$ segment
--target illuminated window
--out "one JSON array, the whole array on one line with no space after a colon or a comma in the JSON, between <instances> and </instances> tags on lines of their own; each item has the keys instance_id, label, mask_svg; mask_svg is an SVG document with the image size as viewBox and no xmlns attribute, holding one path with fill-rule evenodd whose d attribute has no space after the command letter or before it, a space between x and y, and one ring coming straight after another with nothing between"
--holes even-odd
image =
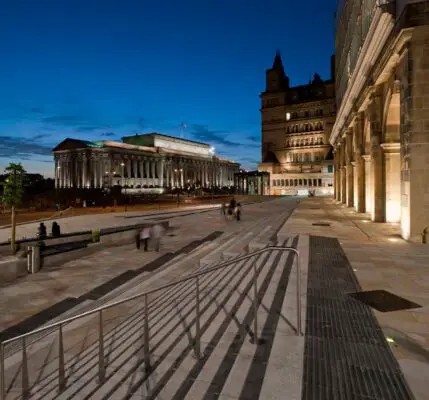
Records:
<instances>
[{"instance_id":1,"label":"illuminated window","mask_svg":"<svg viewBox=\"0 0 429 400\"><path fill-rule=\"evenodd\" d=\"M288 122L291 118L291 115L288 111L286 114L286 119Z\"/></svg>"}]
</instances>

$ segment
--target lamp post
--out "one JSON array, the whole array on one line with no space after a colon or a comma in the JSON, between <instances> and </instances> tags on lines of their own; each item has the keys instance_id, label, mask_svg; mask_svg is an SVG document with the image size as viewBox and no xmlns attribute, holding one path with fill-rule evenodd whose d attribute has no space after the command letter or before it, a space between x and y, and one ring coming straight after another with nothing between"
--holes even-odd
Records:
<instances>
[{"instance_id":1,"label":"lamp post","mask_svg":"<svg viewBox=\"0 0 429 400\"><path fill-rule=\"evenodd\" d=\"M177 205L179 208L180 202L180 186L179 182L180 176L183 170L184 169L174 169L174 173L175 179L174 179L177 189ZM179 178L177 177L177 173L179 173Z\"/></svg>"}]
</instances>

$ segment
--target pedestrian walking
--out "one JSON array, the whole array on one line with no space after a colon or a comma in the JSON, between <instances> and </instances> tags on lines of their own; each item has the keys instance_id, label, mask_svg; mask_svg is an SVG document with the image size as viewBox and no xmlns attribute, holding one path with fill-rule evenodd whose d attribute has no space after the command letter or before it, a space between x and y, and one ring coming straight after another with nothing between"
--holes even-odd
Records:
<instances>
[{"instance_id":1,"label":"pedestrian walking","mask_svg":"<svg viewBox=\"0 0 429 400\"><path fill-rule=\"evenodd\" d=\"M237 221L240 221L241 217L241 204L239 203L238 202L235 210L235 214Z\"/></svg>"},{"instance_id":2,"label":"pedestrian walking","mask_svg":"<svg viewBox=\"0 0 429 400\"><path fill-rule=\"evenodd\" d=\"M139 249L140 247L140 243L143 242L144 247L144 251L147 252L148 250L148 243L151 236L151 228L149 227L145 227L140 231L139 238L139 243L137 248Z\"/></svg>"},{"instance_id":3,"label":"pedestrian walking","mask_svg":"<svg viewBox=\"0 0 429 400\"><path fill-rule=\"evenodd\" d=\"M152 227L151 232L151 237L153 238L155 245L156 252L159 252L160 250L160 243L163 236L165 232L165 230L163 226L159 224L156 224Z\"/></svg>"}]
</instances>

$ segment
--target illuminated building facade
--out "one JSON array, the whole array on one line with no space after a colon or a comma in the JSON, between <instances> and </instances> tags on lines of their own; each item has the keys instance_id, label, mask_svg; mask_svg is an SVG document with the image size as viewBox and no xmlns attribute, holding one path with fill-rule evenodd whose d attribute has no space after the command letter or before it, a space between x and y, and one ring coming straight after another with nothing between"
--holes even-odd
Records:
<instances>
[{"instance_id":1,"label":"illuminated building facade","mask_svg":"<svg viewBox=\"0 0 429 400\"><path fill-rule=\"evenodd\" d=\"M335 198L360 213L369 213L373 222L400 223L402 237L409 240L421 240L421 233L429 223L429 33L429 1L341 0L338 6L336 36L336 88L337 118L330 136L330 142L334 148L335 172Z\"/></svg>"}]
</instances>

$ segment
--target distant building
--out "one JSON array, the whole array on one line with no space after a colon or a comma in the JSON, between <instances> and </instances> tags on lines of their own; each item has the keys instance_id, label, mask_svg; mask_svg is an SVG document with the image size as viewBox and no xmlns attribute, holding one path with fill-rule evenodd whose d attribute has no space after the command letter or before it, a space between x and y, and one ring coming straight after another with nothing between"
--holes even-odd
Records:
<instances>
[{"instance_id":1,"label":"distant building","mask_svg":"<svg viewBox=\"0 0 429 400\"><path fill-rule=\"evenodd\" d=\"M421 235L429 222L429 1L403 0L399 1L359 0L341 1L337 4L336 51L336 73L337 119L329 139L334 148L334 157L336 166L335 187L335 198L360 213L369 213L372 221L400 223L402 238L421 241Z\"/></svg>"},{"instance_id":2,"label":"distant building","mask_svg":"<svg viewBox=\"0 0 429 400\"><path fill-rule=\"evenodd\" d=\"M334 83L332 79L323 81L317 73L308 85L290 87L289 78L285 74L281 56L277 53L272 67L266 71L266 89L261 95L262 145L262 161L258 167L258 171L270 173L270 188L271 194L282 195L306 194L311 191L318 195L333 194L333 156L329 138L335 119L335 98Z\"/></svg>"},{"instance_id":3,"label":"distant building","mask_svg":"<svg viewBox=\"0 0 429 400\"><path fill-rule=\"evenodd\" d=\"M189 186L199 186L204 188L217 187L231 187L234 183L234 173L239 170L239 165L233 161L220 158L214 154L214 149L207 144L177 138L157 133L147 134L123 137L122 142L104 141L93 142L67 138L53 149L55 164L55 187L60 188L109 188L117 185L130 188L138 192L148 188L155 188L159 189L175 187L185 188Z\"/></svg>"},{"instance_id":4,"label":"distant building","mask_svg":"<svg viewBox=\"0 0 429 400\"><path fill-rule=\"evenodd\" d=\"M241 170L234 174L234 185L237 194L256 195L270 195L270 175L268 172L250 171L245 171Z\"/></svg>"}]
</instances>

